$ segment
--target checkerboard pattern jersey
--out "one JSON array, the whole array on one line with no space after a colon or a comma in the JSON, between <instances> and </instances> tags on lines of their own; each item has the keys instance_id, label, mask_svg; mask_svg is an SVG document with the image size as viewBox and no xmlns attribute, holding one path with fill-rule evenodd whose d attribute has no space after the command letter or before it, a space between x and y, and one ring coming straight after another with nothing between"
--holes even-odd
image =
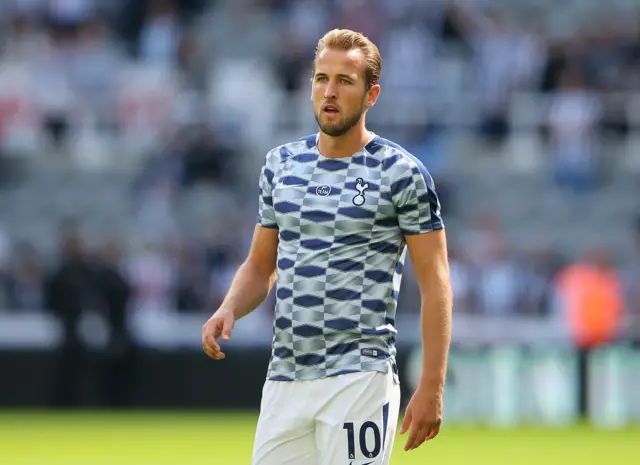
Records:
<instances>
[{"instance_id":1,"label":"checkerboard pattern jersey","mask_svg":"<svg viewBox=\"0 0 640 465\"><path fill-rule=\"evenodd\" d=\"M406 251L405 235L426 233L443 228L439 202L431 176L421 162L395 143L376 136L360 151L347 158L334 159L323 157L316 147L317 134L278 147L270 151L261 170L258 223L263 227L279 229L279 237L273 346L267 379L284 381L307 380L360 371L388 371L395 358L395 316Z\"/></svg>"}]
</instances>

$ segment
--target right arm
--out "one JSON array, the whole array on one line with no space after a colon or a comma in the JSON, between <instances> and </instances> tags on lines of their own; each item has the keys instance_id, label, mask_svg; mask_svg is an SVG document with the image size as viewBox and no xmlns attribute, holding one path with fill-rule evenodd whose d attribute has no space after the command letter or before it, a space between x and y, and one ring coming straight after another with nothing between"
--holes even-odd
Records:
<instances>
[{"instance_id":1,"label":"right arm","mask_svg":"<svg viewBox=\"0 0 640 465\"><path fill-rule=\"evenodd\" d=\"M225 357L216 339L220 337L227 342L230 338L235 321L249 314L265 300L273 286L276 278L276 268L279 233L275 212L273 207L272 186L275 173L274 164L277 160L273 151L267 155L267 159L261 170L259 184L260 191L259 200L259 212L250 250L247 258L237 271L227 294L219 308L205 324L202 329L202 343L204 351L213 359L221 359Z\"/></svg>"},{"instance_id":2,"label":"right arm","mask_svg":"<svg viewBox=\"0 0 640 465\"><path fill-rule=\"evenodd\" d=\"M236 273L226 296L217 312L230 312L236 321L249 314L265 300L274 285L276 278L276 262L278 242L278 229L256 225L249 254L245 262L241 265Z\"/></svg>"},{"instance_id":3,"label":"right arm","mask_svg":"<svg viewBox=\"0 0 640 465\"><path fill-rule=\"evenodd\" d=\"M226 358L217 341L221 336L224 341L229 341L235 321L251 313L268 295L274 283L276 276L276 262L278 242L278 229L256 225L251 247L248 257L238 270L235 275L227 295L218 309L202 327L202 344L204 352L210 357L217 360Z\"/></svg>"},{"instance_id":4,"label":"right arm","mask_svg":"<svg viewBox=\"0 0 640 465\"><path fill-rule=\"evenodd\" d=\"M248 256L235 275L227 295L220 307L219 311L232 313L235 320L242 318L251 312L266 299L276 279L276 265L279 234L276 215L273 205L273 184L279 158L277 151L273 150L267 154L265 162L261 169L258 183L259 191L258 214L252 242Z\"/></svg>"}]
</instances>

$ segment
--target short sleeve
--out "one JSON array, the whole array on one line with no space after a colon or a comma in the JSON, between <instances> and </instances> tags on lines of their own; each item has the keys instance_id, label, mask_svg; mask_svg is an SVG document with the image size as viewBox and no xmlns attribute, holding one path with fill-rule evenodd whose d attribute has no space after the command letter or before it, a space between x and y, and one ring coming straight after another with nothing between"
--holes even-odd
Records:
<instances>
[{"instance_id":1,"label":"short sleeve","mask_svg":"<svg viewBox=\"0 0 640 465\"><path fill-rule=\"evenodd\" d=\"M263 227L272 228L278 228L273 204L272 189L274 175L274 169L270 163L270 156L268 155L266 160L260 171L259 182L259 209L256 223Z\"/></svg>"},{"instance_id":2,"label":"short sleeve","mask_svg":"<svg viewBox=\"0 0 640 465\"><path fill-rule=\"evenodd\" d=\"M418 160L411 159L405 166L403 170L396 171L395 177L391 182L391 195L396 211L399 226L403 235L413 235L431 232L443 228L440 203L432 177L423 164Z\"/></svg>"}]
</instances>

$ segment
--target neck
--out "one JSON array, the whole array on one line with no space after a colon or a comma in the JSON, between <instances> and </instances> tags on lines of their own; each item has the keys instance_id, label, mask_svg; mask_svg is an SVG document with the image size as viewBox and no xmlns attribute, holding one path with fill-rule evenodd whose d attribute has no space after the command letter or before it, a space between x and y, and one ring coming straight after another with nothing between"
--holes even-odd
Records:
<instances>
[{"instance_id":1,"label":"neck","mask_svg":"<svg viewBox=\"0 0 640 465\"><path fill-rule=\"evenodd\" d=\"M318 149L322 155L328 158L341 158L350 156L362 149L369 141L371 134L363 124L354 127L344 135L336 137L330 136L320 130L318 142Z\"/></svg>"}]
</instances>

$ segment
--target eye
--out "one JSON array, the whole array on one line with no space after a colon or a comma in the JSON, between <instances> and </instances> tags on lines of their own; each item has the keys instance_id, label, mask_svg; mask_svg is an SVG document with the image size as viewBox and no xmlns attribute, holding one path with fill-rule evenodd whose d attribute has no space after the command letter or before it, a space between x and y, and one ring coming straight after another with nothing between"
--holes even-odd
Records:
<instances>
[{"instance_id":1,"label":"eye","mask_svg":"<svg viewBox=\"0 0 640 465\"><path fill-rule=\"evenodd\" d=\"M341 82L344 84L350 85L351 83L352 82L346 79L341 79Z\"/></svg>"}]
</instances>

